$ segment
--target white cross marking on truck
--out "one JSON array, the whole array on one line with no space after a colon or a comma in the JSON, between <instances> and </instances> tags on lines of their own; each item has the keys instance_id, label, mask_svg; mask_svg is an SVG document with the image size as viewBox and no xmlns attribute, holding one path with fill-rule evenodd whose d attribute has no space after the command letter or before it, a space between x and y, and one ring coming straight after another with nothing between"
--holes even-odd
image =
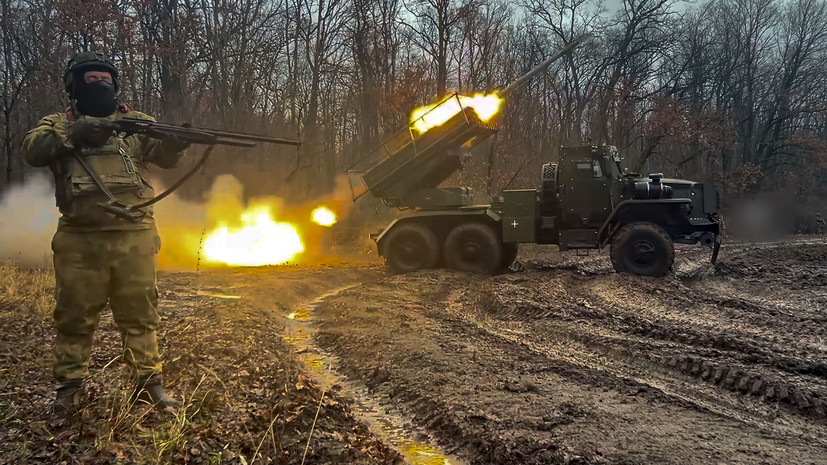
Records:
<instances>
[{"instance_id":1,"label":"white cross marking on truck","mask_svg":"<svg viewBox=\"0 0 827 465\"><path fill-rule=\"evenodd\" d=\"M515 228L518 226L518 223L515 219L511 224L512 227Z\"/></svg>"}]
</instances>

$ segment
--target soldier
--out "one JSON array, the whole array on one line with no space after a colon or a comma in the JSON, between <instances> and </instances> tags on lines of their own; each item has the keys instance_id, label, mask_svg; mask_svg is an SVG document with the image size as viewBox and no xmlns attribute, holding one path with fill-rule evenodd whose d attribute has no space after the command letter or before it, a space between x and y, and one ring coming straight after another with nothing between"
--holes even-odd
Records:
<instances>
[{"instance_id":1,"label":"soldier","mask_svg":"<svg viewBox=\"0 0 827 465\"><path fill-rule=\"evenodd\" d=\"M820 235L824 235L825 221L821 213L820 212L816 213L817 234Z\"/></svg>"},{"instance_id":2,"label":"soldier","mask_svg":"<svg viewBox=\"0 0 827 465\"><path fill-rule=\"evenodd\" d=\"M132 221L106 213L99 204L108 200L95 180L95 173L104 186L127 205L135 205L154 197L153 189L147 179L147 162L167 169L175 166L189 144L174 137L159 140L140 135L123 137L100 123L127 117L153 120L150 116L133 110L125 103L117 103L118 71L112 62L101 53L81 52L69 61L64 74L64 83L71 105L67 112L45 116L23 141L23 157L33 166L48 166L56 180L56 199L61 215L52 243L56 283L54 319L56 330L53 373L57 383L54 412L73 412L88 370L93 334L107 301L122 335L123 348L122 359L131 369L135 383L134 399L150 402L163 410L175 409L179 404L163 390L156 332L159 322L155 266L160 243L150 207L143 218Z\"/></svg>"}]
</instances>

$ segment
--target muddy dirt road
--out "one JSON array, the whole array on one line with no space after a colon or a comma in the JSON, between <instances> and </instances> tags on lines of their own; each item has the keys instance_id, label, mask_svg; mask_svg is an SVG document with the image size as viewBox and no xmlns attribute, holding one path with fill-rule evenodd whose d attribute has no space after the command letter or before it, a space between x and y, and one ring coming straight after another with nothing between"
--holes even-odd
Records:
<instances>
[{"instance_id":1,"label":"muddy dirt road","mask_svg":"<svg viewBox=\"0 0 827 465\"><path fill-rule=\"evenodd\" d=\"M728 246L714 269L700 250L688 248L679 253L678 272L660 280L613 273L605 255L589 258L530 254L525 271L486 278L444 271L431 271L401 276L382 276L324 298L304 315L316 344L333 358L333 367L366 393L366 400L402 430L468 463L827 463L827 241L801 240Z\"/></svg>"},{"instance_id":2,"label":"muddy dirt road","mask_svg":"<svg viewBox=\"0 0 827 465\"><path fill-rule=\"evenodd\" d=\"M676 273L660 280L613 273L605 255L584 258L528 249L521 254L527 270L493 277L480 277L440 270L392 277L376 267L340 283L327 281L326 296L309 305L282 306L281 317L299 321L299 327L286 326L287 338L299 343L317 376L329 376L372 422L380 435L395 441L398 450L408 444L433 445L456 461L478 463L827 463L827 242L816 239L727 245L717 266L710 266L702 249L681 250ZM245 293L260 305L279 297L266 289L269 278L262 274L254 279L243 277Z\"/></svg>"},{"instance_id":3,"label":"muddy dirt road","mask_svg":"<svg viewBox=\"0 0 827 465\"><path fill-rule=\"evenodd\" d=\"M3 386L0 463L101 463L130 462L215 463L300 463L306 454L306 463L524 464L555 463L827 464L827 239L798 239L763 243L726 244L716 267L709 265L705 251L696 247L678 250L675 273L656 279L614 274L606 254L582 258L542 248L525 248L519 254L525 270L487 278L437 269L395 277L376 263L350 262L304 267L272 267L161 274L159 278L164 331L161 336L168 385L188 402L185 428L135 409L118 410L124 392L113 363L120 351L119 334L107 311L102 321L80 427L53 422L48 415L51 327L43 316L26 319L13 312L0 322L9 329L0 350ZM175 441L159 449L158 432L176 432Z\"/></svg>"}]
</instances>

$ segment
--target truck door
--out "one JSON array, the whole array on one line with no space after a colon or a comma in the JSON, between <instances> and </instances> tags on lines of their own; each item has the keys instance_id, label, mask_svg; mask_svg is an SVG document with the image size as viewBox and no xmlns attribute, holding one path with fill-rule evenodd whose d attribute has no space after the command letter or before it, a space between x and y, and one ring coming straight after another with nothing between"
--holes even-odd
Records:
<instances>
[{"instance_id":1,"label":"truck door","mask_svg":"<svg viewBox=\"0 0 827 465\"><path fill-rule=\"evenodd\" d=\"M611 212L610 185L609 172L604 165L604 160L600 158L583 158L579 160L572 160L572 165L567 172L568 176L561 181L565 183L561 188L561 206L563 221L561 228L582 229L595 229L599 228Z\"/></svg>"}]
</instances>

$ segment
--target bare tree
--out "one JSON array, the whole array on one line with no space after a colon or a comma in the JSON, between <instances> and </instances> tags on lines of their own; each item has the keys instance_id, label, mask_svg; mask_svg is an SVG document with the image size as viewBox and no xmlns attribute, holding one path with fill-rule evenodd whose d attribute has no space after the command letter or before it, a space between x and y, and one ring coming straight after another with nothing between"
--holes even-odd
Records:
<instances>
[{"instance_id":1,"label":"bare tree","mask_svg":"<svg viewBox=\"0 0 827 465\"><path fill-rule=\"evenodd\" d=\"M438 98L447 95L448 77L448 63L451 52L451 47L458 18L457 14L458 6L454 0L413 0L405 4L406 11L413 16L413 22L406 22L408 37L432 62L435 68L436 92Z\"/></svg>"},{"instance_id":2,"label":"bare tree","mask_svg":"<svg viewBox=\"0 0 827 465\"><path fill-rule=\"evenodd\" d=\"M508 185L533 185L540 163L556 157L558 146L588 139L616 144L639 169L662 170L744 187L738 176L762 179L754 188L779 189L801 179L794 189L818 191L827 179L827 40L825 0L713 0L686 13L672 6L676 0L623 0L618 12L608 13L602 0L523 0L518 5L502 0L275 0L88 0L80 10L72 0L0 0L0 133L2 186L25 177L27 168L17 160L20 138L43 115L66 107L60 78L67 59L78 50L102 50L114 59L121 70L121 95L141 109L175 122L190 121L233 129L247 128L292 135L301 130L305 143L298 157L268 150L217 158L209 165L207 177L231 171L261 192L279 189L280 183L260 180L285 179L291 190L304 196L328 189L336 172L374 149L383 135L404 126L413 108L453 88L463 92L490 91L513 80L575 38L587 32L592 37L544 74L510 95L500 121L500 135L478 149L467 172L454 179L494 193ZM191 187L193 196L204 186Z\"/></svg>"}]
</instances>

